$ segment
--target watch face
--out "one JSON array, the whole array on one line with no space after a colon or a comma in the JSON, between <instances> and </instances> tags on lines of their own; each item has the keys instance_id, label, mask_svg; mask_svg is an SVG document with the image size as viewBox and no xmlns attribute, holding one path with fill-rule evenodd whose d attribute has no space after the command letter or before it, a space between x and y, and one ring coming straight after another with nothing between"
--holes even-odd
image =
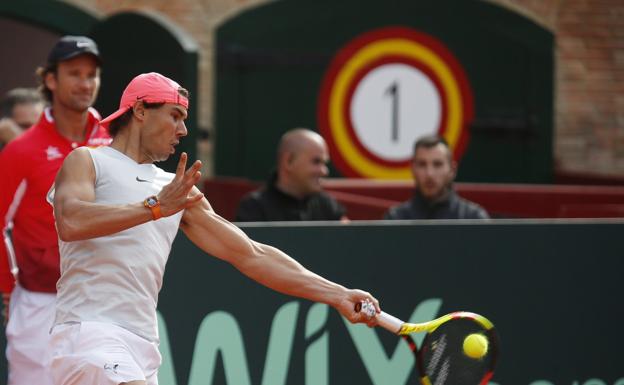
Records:
<instances>
[{"instance_id":1,"label":"watch face","mask_svg":"<svg viewBox=\"0 0 624 385\"><path fill-rule=\"evenodd\" d=\"M156 198L154 197L150 197L148 198L147 199L147 203L149 207L151 207L155 206L158 202Z\"/></svg>"}]
</instances>

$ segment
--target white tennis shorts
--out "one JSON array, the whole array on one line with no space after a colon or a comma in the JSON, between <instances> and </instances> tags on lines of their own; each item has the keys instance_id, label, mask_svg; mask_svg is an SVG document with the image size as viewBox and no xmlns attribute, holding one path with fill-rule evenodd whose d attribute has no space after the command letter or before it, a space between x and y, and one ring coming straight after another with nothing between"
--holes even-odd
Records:
<instances>
[{"instance_id":1,"label":"white tennis shorts","mask_svg":"<svg viewBox=\"0 0 624 385\"><path fill-rule=\"evenodd\" d=\"M57 325L53 328L51 339L52 354L51 369L54 385L115 385L126 382L141 380L146 381L148 385L158 385L157 372L162 360L157 344L149 341L119 326L101 322L82 322Z\"/></svg>"},{"instance_id":2,"label":"white tennis shorts","mask_svg":"<svg viewBox=\"0 0 624 385\"><path fill-rule=\"evenodd\" d=\"M8 385L15 385L28 384L53 385L49 366L50 358L49 350L50 328L54 324L56 295L52 293L44 293L28 291L17 284L11 295L9 315L9 321L6 328L7 345L6 352L8 363Z\"/></svg>"}]
</instances>

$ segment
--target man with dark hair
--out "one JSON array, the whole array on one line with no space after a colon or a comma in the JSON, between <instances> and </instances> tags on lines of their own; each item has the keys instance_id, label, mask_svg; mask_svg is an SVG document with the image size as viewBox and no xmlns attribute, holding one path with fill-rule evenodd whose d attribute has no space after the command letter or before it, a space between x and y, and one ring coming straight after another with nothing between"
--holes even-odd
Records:
<instances>
[{"instance_id":1,"label":"man with dark hair","mask_svg":"<svg viewBox=\"0 0 624 385\"><path fill-rule=\"evenodd\" d=\"M329 159L327 146L323 138L317 133L308 129L298 128L286 132L282 137L278 146L277 157L277 170L271 176L266 186L247 195L240 202L236 217L236 221L276 221L337 220L346 219L345 210L342 205L322 190L321 179L328 175L327 163Z\"/></svg>"},{"instance_id":2,"label":"man with dark hair","mask_svg":"<svg viewBox=\"0 0 624 385\"><path fill-rule=\"evenodd\" d=\"M65 157L75 148L86 145L90 146L107 144L111 141L105 130L99 126L99 114L91 108L98 93L100 59L97 47L91 39L78 36L65 36L59 40L49 53L46 65L38 70L42 90L50 105L41 115L37 123L6 146L0 153L0 179L3 184L0 190L0 223L6 247L0 247L0 289L6 302L10 298L10 310L6 328L9 371L8 384L51 384L48 343L50 329L55 315L56 283L60 274L58 240L51 207L46 203L46 196Z\"/></svg>"},{"instance_id":3,"label":"man with dark hair","mask_svg":"<svg viewBox=\"0 0 624 385\"><path fill-rule=\"evenodd\" d=\"M385 215L384 219L489 219L487 212L480 206L464 199L457 195L452 185L456 174L457 165L445 140L437 136L426 136L417 140L414 146L414 152L412 164L412 172L415 183L414 195L412 199L390 209Z\"/></svg>"},{"instance_id":4,"label":"man with dark hair","mask_svg":"<svg viewBox=\"0 0 624 385\"><path fill-rule=\"evenodd\" d=\"M0 149L10 141L21 134L22 132L36 123L45 105L44 101L41 95L37 90L29 88L16 88L9 91L0 104Z\"/></svg>"},{"instance_id":5,"label":"man with dark hair","mask_svg":"<svg viewBox=\"0 0 624 385\"><path fill-rule=\"evenodd\" d=\"M175 175L155 166L152 162L165 160L175 152L175 147L187 133L184 121L188 114L188 93L172 80L155 72L136 76L123 91L119 109L102 121L103 125L116 125L112 145L98 148L78 148L67 157L58 175L52 192L61 253L61 276L58 282L57 312L52 334L54 356L51 364L55 385L109 384L156 385L160 360L156 308L166 262L179 227L192 242L207 253L230 263L244 274L262 284L280 292L331 305L352 322L363 322L373 326L376 320L354 310L356 303L371 302L378 313L380 305L366 292L346 288L316 275L276 248L251 240L239 229L216 214L202 194L194 185L199 179L201 162L197 161L186 171L187 154L182 152ZM123 117L130 118L121 125L112 123Z\"/></svg>"}]
</instances>

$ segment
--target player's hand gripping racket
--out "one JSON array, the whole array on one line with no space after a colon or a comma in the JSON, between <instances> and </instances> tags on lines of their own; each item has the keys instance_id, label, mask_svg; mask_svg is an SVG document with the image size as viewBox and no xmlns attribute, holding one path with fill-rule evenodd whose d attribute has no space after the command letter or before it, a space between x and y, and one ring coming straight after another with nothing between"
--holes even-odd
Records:
<instances>
[{"instance_id":1,"label":"player's hand gripping racket","mask_svg":"<svg viewBox=\"0 0 624 385\"><path fill-rule=\"evenodd\" d=\"M378 325L404 338L415 355L422 385L486 385L493 375L498 352L498 339L493 324L486 318L477 314L468 312L454 312L428 322L414 324L405 322L393 316L383 312L377 315L373 303L363 302L356 305L356 311L365 313L370 317L377 317ZM410 335L410 333L427 332L419 350Z\"/></svg>"}]
</instances>

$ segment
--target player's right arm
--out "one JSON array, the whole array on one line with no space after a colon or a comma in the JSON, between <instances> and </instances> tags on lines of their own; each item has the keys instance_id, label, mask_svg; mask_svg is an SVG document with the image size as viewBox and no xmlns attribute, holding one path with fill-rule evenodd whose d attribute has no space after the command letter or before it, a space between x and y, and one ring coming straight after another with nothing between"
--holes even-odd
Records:
<instances>
[{"instance_id":1,"label":"player's right arm","mask_svg":"<svg viewBox=\"0 0 624 385\"><path fill-rule=\"evenodd\" d=\"M351 322L363 322L373 326L376 320L354 310L355 304L365 301L373 302L375 309L380 309L377 300L365 291L348 289L307 269L298 262L277 248L251 240L243 231L214 212L207 199L203 198L195 205L185 210L180 227L192 242L207 253L231 264L242 273L259 283L281 293L327 304L334 307ZM200 194L196 187L191 194Z\"/></svg>"},{"instance_id":2,"label":"player's right arm","mask_svg":"<svg viewBox=\"0 0 624 385\"><path fill-rule=\"evenodd\" d=\"M57 229L60 239L66 242L94 238L113 234L153 220L151 212L144 207L143 202L139 202L120 205L108 205L95 202L95 186L96 174L92 159L88 149L83 147L72 151L65 160L55 182L54 205L54 211ZM187 155L183 154L178 165L176 176L170 184L164 187L158 195L163 216L172 215L202 198L203 194L189 199L188 193L200 176L198 171L202 163L197 162L185 172Z\"/></svg>"},{"instance_id":3,"label":"player's right arm","mask_svg":"<svg viewBox=\"0 0 624 385\"><path fill-rule=\"evenodd\" d=\"M96 176L94 164L87 148L78 148L70 153L64 162L56 178L54 188L54 209L57 231L61 240L66 241L73 241L98 237L115 233L151 220L151 213L139 202L133 204L113 206L95 203L95 180Z\"/></svg>"}]
</instances>

